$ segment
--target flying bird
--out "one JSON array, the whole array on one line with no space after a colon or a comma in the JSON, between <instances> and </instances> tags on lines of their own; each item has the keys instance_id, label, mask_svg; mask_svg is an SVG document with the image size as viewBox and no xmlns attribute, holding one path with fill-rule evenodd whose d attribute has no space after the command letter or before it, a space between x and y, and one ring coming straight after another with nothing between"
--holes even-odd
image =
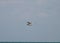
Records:
<instances>
[{"instance_id":1,"label":"flying bird","mask_svg":"<svg viewBox=\"0 0 60 43\"><path fill-rule=\"evenodd\" d=\"M28 27L29 26L32 26L32 23L31 22L27 22Z\"/></svg>"}]
</instances>

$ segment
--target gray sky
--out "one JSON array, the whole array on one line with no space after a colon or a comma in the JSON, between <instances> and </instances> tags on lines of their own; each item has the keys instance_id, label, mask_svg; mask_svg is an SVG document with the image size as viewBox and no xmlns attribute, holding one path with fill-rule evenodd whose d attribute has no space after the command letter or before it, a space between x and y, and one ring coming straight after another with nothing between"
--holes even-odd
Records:
<instances>
[{"instance_id":1,"label":"gray sky","mask_svg":"<svg viewBox=\"0 0 60 43\"><path fill-rule=\"evenodd\" d=\"M54 42L52 41L56 42L54 41L59 42L60 42L60 0L0 0L0 41L20 41L21 42L22 41L27 42L25 41L30 42L34 42L32 41L37 42ZM31 21L32 22L32 26L27 26L26 23L27 21Z\"/></svg>"}]
</instances>

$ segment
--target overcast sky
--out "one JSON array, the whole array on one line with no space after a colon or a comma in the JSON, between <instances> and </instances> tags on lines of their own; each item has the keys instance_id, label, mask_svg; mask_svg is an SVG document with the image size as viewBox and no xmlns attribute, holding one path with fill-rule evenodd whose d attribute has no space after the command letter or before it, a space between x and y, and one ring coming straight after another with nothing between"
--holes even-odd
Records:
<instances>
[{"instance_id":1,"label":"overcast sky","mask_svg":"<svg viewBox=\"0 0 60 43\"><path fill-rule=\"evenodd\" d=\"M15 41L19 42L17 41L24 42L51 42L49 41L54 42L56 41L57 43L59 41L60 43L60 0L0 0L0 42L3 41ZM27 23L25 22L30 21L32 22L32 26L28 26L26 25Z\"/></svg>"}]
</instances>

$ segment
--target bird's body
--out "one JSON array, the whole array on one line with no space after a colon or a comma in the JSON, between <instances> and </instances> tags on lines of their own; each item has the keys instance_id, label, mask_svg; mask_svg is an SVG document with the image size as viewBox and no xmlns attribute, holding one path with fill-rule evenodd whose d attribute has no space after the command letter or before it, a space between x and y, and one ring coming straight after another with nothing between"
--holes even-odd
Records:
<instances>
[{"instance_id":1,"label":"bird's body","mask_svg":"<svg viewBox=\"0 0 60 43\"><path fill-rule=\"evenodd\" d=\"M31 22L27 22L27 25L30 26L33 24Z\"/></svg>"}]
</instances>

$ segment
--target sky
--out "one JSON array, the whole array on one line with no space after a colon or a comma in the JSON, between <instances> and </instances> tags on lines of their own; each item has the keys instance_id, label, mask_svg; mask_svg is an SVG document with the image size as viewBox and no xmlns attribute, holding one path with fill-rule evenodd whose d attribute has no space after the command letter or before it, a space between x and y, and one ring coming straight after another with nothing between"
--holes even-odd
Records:
<instances>
[{"instance_id":1,"label":"sky","mask_svg":"<svg viewBox=\"0 0 60 43\"><path fill-rule=\"evenodd\" d=\"M3 41L1 42L5 41L4 42L6 41L13 42L60 42L60 0L0 0L0 42ZM26 25L28 21L32 22L32 26L28 26Z\"/></svg>"}]
</instances>

